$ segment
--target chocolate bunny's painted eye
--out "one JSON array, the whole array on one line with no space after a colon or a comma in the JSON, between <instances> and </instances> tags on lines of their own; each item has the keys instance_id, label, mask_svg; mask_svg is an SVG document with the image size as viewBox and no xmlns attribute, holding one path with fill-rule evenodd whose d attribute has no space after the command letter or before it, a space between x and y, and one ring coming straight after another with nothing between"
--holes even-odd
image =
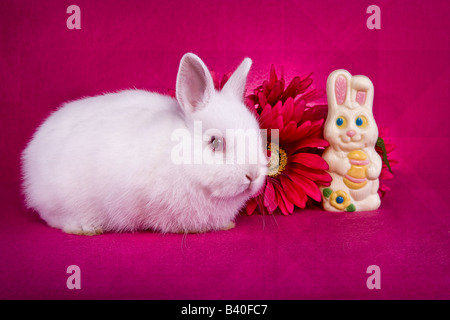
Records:
<instances>
[{"instance_id":1,"label":"chocolate bunny's painted eye","mask_svg":"<svg viewBox=\"0 0 450 320\"><path fill-rule=\"evenodd\" d=\"M346 117L339 116L341 117L338 117L336 121L336 125L340 128L345 128L347 124L347 122L345 118Z\"/></svg>"},{"instance_id":2,"label":"chocolate bunny's painted eye","mask_svg":"<svg viewBox=\"0 0 450 320\"><path fill-rule=\"evenodd\" d=\"M356 118L355 122L357 126L363 128L367 126L368 122L367 118L365 116L361 115Z\"/></svg>"}]
</instances>

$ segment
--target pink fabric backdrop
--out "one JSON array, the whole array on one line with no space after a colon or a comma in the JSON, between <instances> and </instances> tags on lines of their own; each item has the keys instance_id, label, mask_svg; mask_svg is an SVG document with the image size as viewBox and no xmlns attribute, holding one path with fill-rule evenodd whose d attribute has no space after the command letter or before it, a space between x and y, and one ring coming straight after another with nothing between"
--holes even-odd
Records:
<instances>
[{"instance_id":1,"label":"pink fabric backdrop","mask_svg":"<svg viewBox=\"0 0 450 320\"><path fill-rule=\"evenodd\" d=\"M449 42L448 1L376 1L381 10L381 30L369 30L366 26L368 1L288 1L220 1L138 1L48 0L38 1L0 1L0 148L1 152L0 257L0 298L246 298L250 299L349 298L450 298L449 257L450 232L449 187ZM101 236L92 238L71 236L50 228L23 208L20 192L20 153L39 124L64 101L134 87L165 93L174 86L179 60L188 51L199 54L210 68L221 74L233 70L246 55L254 60L248 88L266 79L272 62L278 70L284 66L287 79L314 71L314 86L324 88L328 73L339 68L370 77L375 87L374 115L380 127L390 127L390 138L398 146L394 157L400 161L394 172L396 178L388 184L393 190L384 198L379 212L364 214L330 214L315 210L305 210L287 217L239 217L236 229L225 232L183 236L146 233ZM67 265L78 264L82 271L82 290L68 290L65 285ZM372 264L380 265L382 273L382 290L367 290L365 269ZM81 30L69 30L66 26L67 6L77 4L81 10Z\"/></svg>"}]
</instances>

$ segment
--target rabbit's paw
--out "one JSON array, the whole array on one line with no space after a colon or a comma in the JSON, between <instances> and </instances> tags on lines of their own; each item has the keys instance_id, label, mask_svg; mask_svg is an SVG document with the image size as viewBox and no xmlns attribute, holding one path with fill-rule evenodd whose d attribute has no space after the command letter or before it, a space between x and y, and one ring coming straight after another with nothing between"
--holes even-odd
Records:
<instances>
[{"instance_id":1,"label":"rabbit's paw","mask_svg":"<svg viewBox=\"0 0 450 320\"><path fill-rule=\"evenodd\" d=\"M235 224L236 226L235 222L231 221L230 221L228 225L220 229L221 230L229 230L235 228Z\"/></svg>"},{"instance_id":2,"label":"rabbit's paw","mask_svg":"<svg viewBox=\"0 0 450 320\"><path fill-rule=\"evenodd\" d=\"M215 230L218 231L223 231L233 229L235 226L235 222L231 221L225 226L217 229L209 229L205 227L197 230L198 229L181 230L176 233L183 234L199 234L204 233Z\"/></svg>"},{"instance_id":3,"label":"rabbit's paw","mask_svg":"<svg viewBox=\"0 0 450 320\"><path fill-rule=\"evenodd\" d=\"M194 229L180 229L180 230L175 232L175 233L180 234L200 234L205 233L211 230L209 229L205 227L206 228Z\"/></svg>"},{"instance_id":4,"label":"rabbit's paw","mask_svg":"<svg viewBox=\"0 0 450 320\"><path fill-rule=\"evenodd\" d=\"M63 228L63 231L68 234L79 235L90 236L99 235L103 233L103 230L100 228L92 228L82 227L74 228L70 227L67 227Z\"/></svg>"}]
</instances>

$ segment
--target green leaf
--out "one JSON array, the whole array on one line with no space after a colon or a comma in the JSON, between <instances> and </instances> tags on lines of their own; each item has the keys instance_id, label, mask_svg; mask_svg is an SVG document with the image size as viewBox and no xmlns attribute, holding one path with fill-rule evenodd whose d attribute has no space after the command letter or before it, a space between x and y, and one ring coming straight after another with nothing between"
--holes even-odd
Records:
<instances>
[{"instance_id":1,"label":"green leaf","mask_svg":"<svg viewBox=\"0 0 450 320\"><path fill-rule=\"evenodd\" d=\"M349 204L351 205L347 206L345 210L348 212L352 212L356 211L356 208L354 204Z\"/></svg>"},{"instance_id":2,"label":"green leaf","mask_svg":"<svg viewBox=\"0 0 450 320\"><path fill-rule=\"evenodd\" d=\"M391 167L387 158L387 152L385 146L384 140L380 137L379 136L376 143L376 147L377 146L381 148L383 153L382 156L383 161L387 166L390 172L392 173L392 171Z\"/></svg>"},{"instance_id":3,"label":"green leaf","mask_svg":"<svg viewBox=\"0 0 450 320\"><path fill-rule=\"evenodd\" d=\"M323 195L327 198L331 195L332 191L332 189L330 188L324 188L323 191Z\"/></svg>"}]
</instances>

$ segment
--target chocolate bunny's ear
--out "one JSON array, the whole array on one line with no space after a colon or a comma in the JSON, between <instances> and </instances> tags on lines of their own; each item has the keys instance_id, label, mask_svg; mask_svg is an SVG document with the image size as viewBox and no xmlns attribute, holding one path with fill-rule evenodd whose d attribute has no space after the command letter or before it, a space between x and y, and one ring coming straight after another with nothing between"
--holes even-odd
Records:
<instances>
[{"instance_id":1,"label":"chocolate bunny's ear","mask_svg":"<svg viewBox=\"0 0 450 320\"><path fill-rule=\"evenodd\" d=\"M329 110L333 110L341 106L349 106L350 98L350 87L351 75L347 70L339 69L332 72L329 76L327 80L327 95Z\"/></svg>"},{"instance_id":2,"label":"chocolate bunny's ear","mask_svg":"<svg viewBox=\"0 0 450 320\"><path fill-rule=\"evenodd\" d=\"M368 108L371 110L373 105L374 89L373 83L371 81L368 77L360 75L352 76L351 82L352 98L351 100L355 103Z\"/></svg>"}]
</instances>

